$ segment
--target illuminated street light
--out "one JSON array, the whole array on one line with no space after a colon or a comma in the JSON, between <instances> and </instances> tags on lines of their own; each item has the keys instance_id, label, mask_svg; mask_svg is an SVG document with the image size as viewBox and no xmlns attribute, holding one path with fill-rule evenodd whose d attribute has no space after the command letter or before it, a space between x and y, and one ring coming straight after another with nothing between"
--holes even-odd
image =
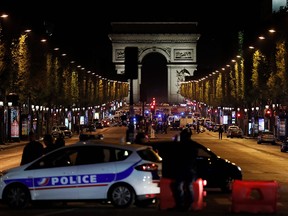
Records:
<instances>
[{"instance_id":1,"label":"illuminated street light","mask_svg":"<svg viewBox=\"0 0 288 216\"><path fill-rule=\"evenodd\" d=\"M1 18L6 18L10 15L6 14L3 14L2 13Z\"/></svg>"},{"instance_id":2,"label":"illuminated street light","mask_svg":"<svg viewBox=\"0 0 288 216\"><path fill-rule=\"evenodd\" d=\"M39 105L37 105L35 106L36 114L36 134L38 140L39 138Z\"/></svg>"},{"instance_id":3,"label":"illuminated street light","mask_svg":"<svg viewBox=\"0 0 288 216\"><path fill-rule=\"evenodd\" d=\"M266 38L264 36L260 36L258 37L260 40L264 40Z\"/></svg>"},{"instance_id":4,"label":"illuminated street light","mask_svg":"<svg viewBox=\"0 0 288 216\"><path fill-rule=\"evenodd\" d=\"M12 141L11 140L11 108L13 103L10 101L8 101L7 105L8 103L8 142Z\"/></svg>"},{"instance_id":5,"label":"illuminated street light","mask_svg":"<svg viewBox=\"0 0 288 216\"><path fill-rule=\"evenodd\" d=\"M276 31L273 29L272 29L267 30L271 33L275 33Z\"/></svg>"},{"instance_id":6,"label":"illuminated street light","mask_svg":"<svg viewBox=\"0 0 288 216\"><path fill-rule=\"evenodd\" d=\"M0 100L0 144L4 144L5 143L4 140L4 101Z\"/></svg>"}]
</instances>

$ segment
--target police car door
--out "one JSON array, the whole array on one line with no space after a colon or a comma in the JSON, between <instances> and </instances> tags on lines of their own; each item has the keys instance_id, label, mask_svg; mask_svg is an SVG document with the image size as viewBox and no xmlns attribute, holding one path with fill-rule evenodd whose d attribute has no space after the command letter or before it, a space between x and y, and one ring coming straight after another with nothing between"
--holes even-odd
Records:
<instances>
[{"instance_id":1,"label":"police car door","mask_svg":"<svg viewBox=\"0 0 288 216\"><path fill-rule=\"evenodd\" d=\"M110 153L114 148L110 148L101 146L85 146L79 153L76 160L77 171L77 175L82 182L78 186L79 199L106 199L108 190L110 186L115 180L115 167L114 162L110 161Z\"/></svg>"},{"instance_id":2,"label":"police car door","mask_svg":"<svg viewBox=\"0 0 288 216\"><path fill-rule=\"evenodd\" d=\"M74 149L67 148L65 149L60 149L56 151L50 153L38 160L29 167L30 172L33 176L33 190L31 190L31 194L32 200L72 200L78 198L77 192L78 184L78 180L75 174L76 172L76 168L74 164L73 158L76 153Z\"/></svg>"}]
</instances>

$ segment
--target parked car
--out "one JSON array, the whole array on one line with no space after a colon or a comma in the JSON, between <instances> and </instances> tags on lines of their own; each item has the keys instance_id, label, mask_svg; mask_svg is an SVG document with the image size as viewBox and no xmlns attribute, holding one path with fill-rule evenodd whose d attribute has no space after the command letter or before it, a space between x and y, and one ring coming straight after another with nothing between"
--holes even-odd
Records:
<instances>
[{"instance_id":1,"label":"parked car","mask_svg":"<svg viewBox=\"0 0 288 216\"><path fill-rule=\"evenodd\" d=\"M95 140L99 139L103 140L104 139L104 135L103 134L99 134L85 133L80 133L79 136L79 141Z\"/></svg>"},{"instance_id":2,"label":"parked car","mask_svg":"<svg viewBox=\"0 0 288 216\"><path fill-rule=\"evenodd\" d=\"M218 132L220 127L224 128L223 127L223 125L221 124L216 124L215 126L214 124L213 131L214 132Z\"/></svg>"},{"instance_id":3,"label":"parked car","mask_svg":"<svg viewBox=\"0 0 288 216\"><path fill-rule=\"evenodd\" d=\"M263 130L265 131L260 131L257 138L257 142L258 144L265 143L271 143L273 145L277 144L276 143L276 138L272 131Z\"/></svg>"},{"instance_id":4,"label":"parked car","mask_svg":"<svg viewBox=\"0 0 288 216\"><path fill-rule=\"evenodd\" d=\"M103 129L104 127L102 122L95 122L95 125L96 129Z\"/></svg>"},{"instance_id":5,"label":"parked car","mask_svg":"<svg viewBox=\"0 0 288 216\"><path fill-rule=\"evenodd\" d=\"M283 152L288 152L288 141L287 138L284 142L283 140L280 146L280 151Z\"/></svg>"},{"instance_id":6,"label":"parked car","mask_svg":"<svg viewBox=\"0 0 288 216\"><path fill-rule=\"evenodd\" d=\"M110 201L113 206L119 208L126 208L133 204L140 205L147 205L152 203L160 193L160 186L159 186L162 168L162 162L160 157L151 147L137 144L124 145L103 143L98 141L85 141L59 148L27 164L1 172L0 173L0 199L11 208L16 209L22 209L29 206L33 201L81 201L89 200Z\"/></svg>"},{"instance_id":7,"label":"parked car","mask_svg":"<svg viewBox=\"0 0 288 216\"><path fill-rule=\"evenodd\" d=\"M109 120L102 120L103 127L110 127L110 123Z\"/></svg>"},{"instance_id":8,"label":"parked car","mask_svg":"<svg viewBox=\"0 0 288 216\"><path fill-rule=\"evenodd\" d=\"M243 138L243 133L242 129L238 126L234 125L230 125L227 130L227 138L231 137L230 138L236 137L239 138Z\"/></svg>"},{"instance_id":9,"label":"parked car","mask_svg":"<svg viewBox=\"0 0 288 216\"><path fill-rule=\"evenodd\" d=\"M67 137L71 138L73 135L72 131L69 129L64 125L61 125L57 126L53 126L52 129L51 134L52 136L57 138L58 137L60 136Z\"/></svg>"},{"instance_id":10,"label":"parked car","mask_svg":"<svg viewBox=\"0 0 288 216\"><path fill-rule=\"evenodd\" d=\"M195 143L198 149L198 154L196 163L197 169L198 178L201 178L207 181L206 188L220 188L222 192L231 192L234 180L242 180L242 171L240 167L234 163L233 163L228 160L224 159L217 155L208 148L199 143ZM175 169L178 168L174 166L175 162L173 161L178 159L173 156L175 151L181 151L181 146L179 142L175 141L150 141L144 145L149 145L153 147L163 159L162 166L162 176L168 178L175 178Z\"/></svg>"},{"instance_id":11,"label":"parked car","mask_svg":"<svg viewBox=\"0 0 288 216\"><path fill-rule=\"evenodd\" d=\"M209 131L213 131L214 127L215 127L215 123L211 123L207 125L206 126L207 130Z\"/></svg>"},{"instance_id":12,"label":"parked car","mask_svg":"<svg viewBox=\"0 0 288 216\"><path fill-rule=\"evenodd\" d=\"M82 132L96 132L96 128L95 124L92 123L88 125L84 125L82 129Z\"/></svg>"}]
</instances>

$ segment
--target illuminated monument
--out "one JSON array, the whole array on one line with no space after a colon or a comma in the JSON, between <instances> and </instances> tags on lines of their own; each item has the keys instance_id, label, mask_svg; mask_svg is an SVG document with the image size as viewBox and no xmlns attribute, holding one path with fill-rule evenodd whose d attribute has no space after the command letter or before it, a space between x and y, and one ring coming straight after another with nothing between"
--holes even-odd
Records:
<instances>
[{"instance_id":1,"label":"illuminated monument","mask_svg":"<svg viewBox=\"0 0 288 216\"><path fill-rule=\"evenodd\" d=\"M117 74L125 74L125 47L138 47L138 70L137 79L133 79L133 101L137 103L140 99L140 89L145 71L143 65L143 59L148 55L154 53L160 54L166 60L165 71L167 78L165 80L167 88L167 102L172 103L181 103L185 99L180 95L179 90L180 83L185 80L185 76L193 76L194 72L197 68L196 53L196 47L200 36L196 31L197 22L116 22L111 24L112 28L112 32L109 36L112 43L112 60L116 68ZM147 101L149 101L151 96L153 95L147 96ZM164 80L159 80L160 82Z\"/></svg>"}]
</instances>

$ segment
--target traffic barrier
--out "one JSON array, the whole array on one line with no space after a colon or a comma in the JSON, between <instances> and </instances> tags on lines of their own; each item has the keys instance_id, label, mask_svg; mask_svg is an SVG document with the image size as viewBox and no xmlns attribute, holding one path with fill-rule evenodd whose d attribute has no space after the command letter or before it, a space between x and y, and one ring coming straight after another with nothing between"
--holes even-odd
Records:
<instances>
[{"instance_id":1,"label":"traffic barrier","mask_svg":"<svg viewBox=\"0 0 288 216\"><path fill-rule=\"evenodd\" d=\"M278 183L275 181L256 181L248 180L244 181L240 180L235 180L232 186L232 204L231 211L236 213L240 212L259 213L275 213L277 209L278 187Z\"/></svg>"},{"instance_id":2,"label":"traffic barrier","mask_svg":"<svg viewBox=\"0 0 288 216\"><path fill-rule=\"evenodd\" d=\"M206 195L206 190L205 192L204 187L207 183L207 181L200 178L199 178L193 183L194 193L194 200L192 205L192 209L195 210L200 210L204 207L206 206L206 202L204 202L204 198Z\"/></svg>"},{"instance_id":3,"label":"traffic barrier","mask_svg":"<svg viewBox=\"0 0 288 216\"><path fill-rule=\"evenodd\" d=\"M172 186L174 182L173 179L167 178L161 178L160 181L160 188L159 205L159 209L162 210L169 209L175 207L175 203L173 195Z\"/></svg>"},{"instance_id":4,"label":"traffic barrier","mask_svg":"<svg viewBox=\"0 0 288 216\"><path fill-rule=\"evenodd\" d=\"M172 187L173 187L174 180L169 178L161 178L160 181L160 186L159 205L159 209L161 210L170 209L175 207L175 201L174 199ZM194 196L194 201L192 205L192 209L195 210L200 210L204 207L206 206L206 202L204 202L204 196L206 196L206 192L203 187L207 184L207 181L200 178L193 182Z\"/></svg>"}]
</instances>

